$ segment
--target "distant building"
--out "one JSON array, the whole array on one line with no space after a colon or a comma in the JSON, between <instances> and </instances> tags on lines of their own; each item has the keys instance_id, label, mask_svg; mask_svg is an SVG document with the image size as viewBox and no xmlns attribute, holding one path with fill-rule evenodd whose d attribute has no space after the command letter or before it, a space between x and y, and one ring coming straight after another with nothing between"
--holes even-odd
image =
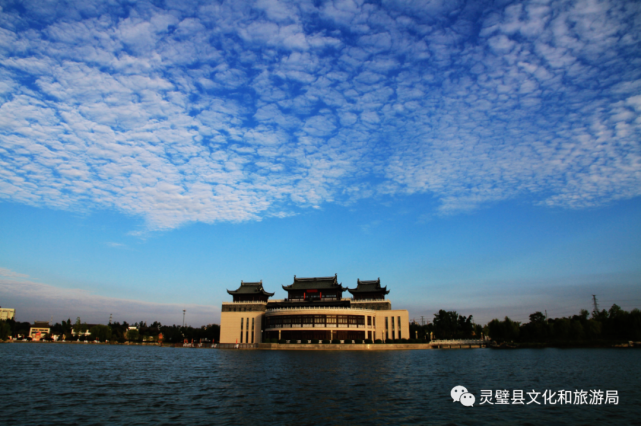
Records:
<instances>
[{"instance_id":1,"label":"distant building","mask_svg":"<svg viewBox=\"0 0 641 426\"><path fill-rule=\"evenodd\" d=\"M269 300L274 294L264 290L262 282L241 282L241 286L236 290L227 292L234 297L232 302L222 302L220 343L261 343L264 339L295 340L384 340L409 338L409 315L407 310L392 310L391 302L384 297L390 292L386 287L381 287L380 279L369 281L357 280L357 287L353 289L343 287L336 275L328 277L294 278L293 284L281 286L288 294L287 300ZM342 298L345 291L350 292L354 298Z\"/></svg>"},{"instance_id":2,"label":"distant building","mask_svg":"<svg viewBox=\"0 0 641 426\"><path fill-rule=\"evenodd\" d=\"M14 319L15 315L15 309L3 308L0 307L0 320L5 320Z\"/></svg>"},{"instance_id":3,"label":"distant building","mask_svg":"<svg viewBox=\"0 0 641 426\"><path fill-rule=\"evenodd\" d=\"M81 331L77 333L72 326L71 333L72 336L82 337L85 336L90 336L90 329L96 325L98 324L82 324L82 326L86 329L83 331Z\"/></svg>"},{"instance_id":4,"label":"distant building","mask_svg":"<svg viewBox=\"0 0 641 426\"><path fill-rule=\"evenodd\" d=\"M30 327L29 336L32 340L36 341L40 340L50 333L50 327L49 322L45 321L37 321Z\"/></svg>"}]
</instances>

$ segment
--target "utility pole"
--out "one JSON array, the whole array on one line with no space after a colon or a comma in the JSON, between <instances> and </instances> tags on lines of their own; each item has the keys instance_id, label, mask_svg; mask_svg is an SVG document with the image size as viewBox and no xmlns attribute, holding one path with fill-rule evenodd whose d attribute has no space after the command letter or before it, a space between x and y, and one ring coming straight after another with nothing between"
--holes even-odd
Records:
<instances>
[{"instance_id":1,"label":"utility pole","mask_svg":"<svg viewBox=\"0 0 641 426\"><path fill-rule=\"evenodd\" d=\"M183 310L183 329L185 326L185 314L186 310L184 308Z\"/></svg>"},{"instance_id":2,"label":"utility pole","mask_svg":"<svg viewBox=\"0 0 641 426\"><path fill-rule=\"evenodd\" d=\"M596 316L599 312L598 304L597 300L596 295L593 295L593 299L594 313Z\"/></svg>"},{"instance_id":3,"label":"utility pole","mask_svg":"<svg viewBox=\"0 0 641 426\"><path fill-rule=\"evenodd\" d=\"M110 313L109 321L109 325L113 324L112 323L112 314Z\"/></svg>"}]
</instances>

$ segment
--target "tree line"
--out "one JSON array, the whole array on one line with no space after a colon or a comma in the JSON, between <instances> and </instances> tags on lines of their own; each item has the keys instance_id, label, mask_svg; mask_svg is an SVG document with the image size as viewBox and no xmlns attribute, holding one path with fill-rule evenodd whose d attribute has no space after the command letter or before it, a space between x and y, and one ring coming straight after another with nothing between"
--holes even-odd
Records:
<instances>
[{"instance_id":1,"label":"tree line","mask_svg":"<svg viewBox=\"0 0 641 426\"><path fill-rule=\"evenodd\" d=\"M220 328L218 324L211 324L206 326L198 327L172 325L168 326L156 321L149 325L144 321L137 322L132 324L116 322L105 325L88 325L78 317L73 324L70 319L56 324L50 327L50 333L43 338L50 341L53 335L63 336L66 341L89 340L94 340L124 343L126 341L134 342L151 341L157 341L160 333L163 337L163 342L174 343L182 342L186 339L197 341L219 342ZM27 322L17 322L13 319L0 322L0 340L7 340L9 336L16 338L20 335L28 337L31 324ZM136 329L130 329L131 325Z\"/></svg>"},{"instance_id":2,"label":"tree line","mask_svg":"<svg viewBox=\"0 0 641 426\"><path fill-rule=\"evenodd\" d=\"M551 342L584 342L607 341L641 341L641 312L638 308L628 312L615 304L608 310L601 310L590 313L586 310L581 310L578 315L558 318L549 318L541 312L535 312L529 316L529 322L523 323L511 320L507 315L503 320L494 319L484 326L475 323L472 316L461 315L454 311L441 310L435 314L433 321L426 324L410 323L410 337L426 341L433 339L478 339L484 336L498 342L542 343Z\"/></svg>"},{"instance_id":3,"label":"tree line","mask_svg":"<svg viewBox=\"0 0 641 426\"><path fill-rule=\"evenodd\" d=\"M641 341L641 311L636 308L629 312L615 304L608 310L594 311L590 314L587 310L581 310L578 315L558 318L547 318L542 312L535 312L529 316L529 322L523 324L506 317L502 320L494 319L486 325L489 336L498 342L518 342L529 343L552 342L564 342L625 341Z\"/></svg>"}]
</instances>

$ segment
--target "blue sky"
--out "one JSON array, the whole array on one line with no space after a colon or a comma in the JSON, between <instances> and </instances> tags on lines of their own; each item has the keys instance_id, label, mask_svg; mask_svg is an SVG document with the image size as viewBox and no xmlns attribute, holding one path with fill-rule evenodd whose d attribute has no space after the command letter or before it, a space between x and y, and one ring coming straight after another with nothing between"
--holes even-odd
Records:
<instances>
[{"instance_id":1,"label":"blue sky","mask_svg":"<svg viewBox=\"0 0 641 426\"><path fill-rule=\"evenodd\" d=\"M104 323L111 312L117 320L180 323L185 306L193 326L218 321L220 304L240 281L262 279L267 289L283 296L280 286L297 276L338 274L344 285L378 277L390 287L394 307L410 309L410 317L431 316L438 308L454 309L484 322L507 314L521 321L537 309L559 317L588 307L593 292L607 305L615 302L628 309L641 305L641 142L641 5L633 2L608 1L504 2L321 1L267 2L0 2L0 306L18 308L18 320L81 318Z\"/></svg>"}]
</instances>

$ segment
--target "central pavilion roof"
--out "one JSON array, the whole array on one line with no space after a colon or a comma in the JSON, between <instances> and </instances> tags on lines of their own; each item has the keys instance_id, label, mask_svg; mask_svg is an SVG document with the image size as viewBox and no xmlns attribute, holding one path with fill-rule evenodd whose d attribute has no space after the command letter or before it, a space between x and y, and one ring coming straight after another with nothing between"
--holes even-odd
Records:
<instances>
[{"instance_id":1,"label":"central pavilion roof","mask_svg":"<svg viewBox=\"0 0 641 426\"><path fill-rule=\"evenodd\" d=\"M258 282L245 282L241 281L241 286L237 290L233 291L227 290L230 295L244 295L259 294L270 297L274 295L274 293L269 293L264 290L262 284L262 280Z\"/></svg>"},{"instance_id":2,"label":"central pavilion roof","mask_svg":"<svg viewBox=\"0 0 641 426\"><path fill-rule=\"evenodd\" d=\"M342 287L342 283L338 283L337 278L337 274L333 275L335 276L325 277L298 278L294 275L294 280L292 284L287 286L283 285L283 289L287 291L298 290L308 290L312 289L327 290L334 289L346 292L347 288Z\"/></svg>"}]
</instances>

